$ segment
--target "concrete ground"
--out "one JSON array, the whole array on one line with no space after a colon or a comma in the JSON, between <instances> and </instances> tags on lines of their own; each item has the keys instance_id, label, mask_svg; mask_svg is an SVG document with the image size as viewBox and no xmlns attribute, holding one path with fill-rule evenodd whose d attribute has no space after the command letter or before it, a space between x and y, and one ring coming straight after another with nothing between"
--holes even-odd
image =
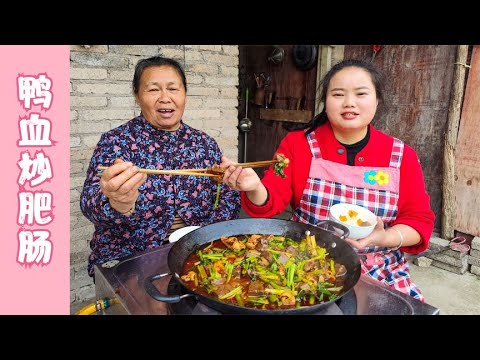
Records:
<instances>
[{"instance_id":1,"label":"concrete ground","mask_svg":"<svg viewBox=\"0 0 480 360\"><path fill-rule=\"evenodd\" d=\"M427 303L440 309L440 315L480 315L480 277L473 274L468 271L462 275L456 274L440 268L432 266L428 267L420 267L409 262L410 270L413 281L419 287L423 294Z\"/></svg>"}]
</instances>

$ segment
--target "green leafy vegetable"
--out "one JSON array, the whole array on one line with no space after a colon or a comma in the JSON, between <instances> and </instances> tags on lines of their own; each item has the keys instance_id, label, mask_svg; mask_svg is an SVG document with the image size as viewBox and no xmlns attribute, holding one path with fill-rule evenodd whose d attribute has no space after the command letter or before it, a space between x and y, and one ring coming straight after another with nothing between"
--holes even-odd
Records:
<instances>
[{"instance_id":1,"label":"green leafy vegetable","mask_svg":"<svg viewBox=\"0 0 480 360\"><path fill-rule=\"evenodd\" d=\"M219 203L220 191L220 187L221 183L219 181L217 184L216 198L215 201L213 208L216 209L218 207Z\"/></svg>"},{"instance_id":2,"label":"green leafy vegetable","mask_svg":"<svg viewBox=\"0 0 480 360\"><path fill-rule=\"evenodd\" d=\"M285 166L284 163L275 163L274 166L274 170L275 174L284 178L286 177L283 170Z\"/></svg>"},{"instance_id":3,"label":"green leafy vegetable","mask_svg":"<svg viewBox=\"0 0 480 360\"><path fill-rule=\"evenodd\" d=\"M286 168L287 167L289 163L289 159L286 158L283 154L277 153L276 155L276 159L278 162L273 165L274 173L277 175L283 177L281 178L285 178L286 176L284 173L284 168Z\"/></svg>"}]
</instances>

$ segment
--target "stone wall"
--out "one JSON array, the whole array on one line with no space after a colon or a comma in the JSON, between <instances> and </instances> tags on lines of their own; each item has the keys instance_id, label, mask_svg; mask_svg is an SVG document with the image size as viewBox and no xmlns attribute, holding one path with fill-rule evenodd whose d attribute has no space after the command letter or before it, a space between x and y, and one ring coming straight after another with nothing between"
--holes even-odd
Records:
<instances>
[{"instance_id":1,"label":"stone wall","mask_svg":"<svg viewBox=\"0 0 480 360\"><path fill-rule=\"evenodd\" d=\"M95 297L94 285L86 270L90 239L93 232L93 225L82 215L79 204L79 200L90 158L101 134L129 120L139 114L139 108L135 104L131 88L134 68L139 59L159 54L179 60L184 67L186 73L188 89L188 99L183 120L193 127L204 131L215 138L224 154L231 159L238 159L238 79L238 46L228 45L91 45L77 45L71 47L70 57L71 135L70 141L71 155L71 184L70 201L71 221L70 300L72 307Z\"/></svg>"}]
</instances>

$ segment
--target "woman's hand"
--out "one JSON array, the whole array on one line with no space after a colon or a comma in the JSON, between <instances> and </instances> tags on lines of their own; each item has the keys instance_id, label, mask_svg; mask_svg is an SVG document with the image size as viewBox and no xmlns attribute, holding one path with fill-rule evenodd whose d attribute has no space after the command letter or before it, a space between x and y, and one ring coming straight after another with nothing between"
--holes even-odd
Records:
<instances>
[{"instance_id":1,"label":"woman's hand","mask_svg":"<svg viewBox=\"0 0 480 360\"><path fill-rule=\"evenodd\" d=\"M116 159L113 165L103 171L100 181L100 187L102 192L109 200L111 206L117 211L123 214L128 213L135 205L135 203L139 195L138 188L147 180L147 174L141 173L138 172L138 167L134 166L131 162L125 162L121 159Z\"/></svg>"},{"instance_id":2,"label":"woman's hand","mask_svg":"<svg viewBox=\"0 0 480 360\"><path fill-rule=\"evenodd\" d=\"M255 205L260 206L265 204L268 198L268 194L267 190L256 173L252 168L243 168L240 166L235 166L235 163L224 156L222 156L222 162L219 166L225 170L223 180L224 183L234 190L245 191L248 199Z\"/></svg>"},{"instance_id":3,"label":"woman's hand","mask_svg":"<svg viewBox=\"0 0 480 360\"><path fill-rule=\"evenodd\" d=\"M389 246L384 244L386 237L386 232L384 228L384 224L381 218L377 216L377 223L374 229L371 234L364 238L357 240L352 239L348 238L346 240L351 246L358 249L362 249L366 247L377 246Z\"/></svg>"},{"instance_id":4,"label":"woman's hand","mask_svg":"<svg viewBox=\"0 0 480 360\"><path fill-rule=\"evenodd\" d=\"M244 191L254 191L258 189L262 185L260 179L256 173L252 168L243 168L240 166L234 166L235 163L224 156L222 156L222 162L220 165L221 168L225 170L223 180L223 182L231 188L235 190Z\"/></svg>"}]
</instances>

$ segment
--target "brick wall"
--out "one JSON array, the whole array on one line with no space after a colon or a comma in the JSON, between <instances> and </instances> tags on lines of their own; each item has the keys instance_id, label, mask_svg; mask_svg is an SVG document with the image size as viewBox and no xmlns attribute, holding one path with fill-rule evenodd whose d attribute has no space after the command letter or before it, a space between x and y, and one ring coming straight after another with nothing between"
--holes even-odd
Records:
<instances>
[{"instance_id":1,"label":"brick wall","mask_svg":"<svg viewBox=\"0 0 480 360\"><path fill-rule=\"evenodd\" d=\"M183 120L194 128L201 129L216 139L224 154L231 159L238 159L238 79L238 46L212 45L93 45L71 46L70 56L71 136L70 140L71 154L71 181L70 200L71 222L71 239L70 300L72 307L95 297L94 285L86 270L90 239L93 232L93 225L82 215L79 204L79 199L90 158L101 134L129 120L139 114L139 108L135 104L131 88L134 68L139 59L159 54L179 60L184 67L186 73L188 89L188 99Z\"/></svg>"}]
</instances>

